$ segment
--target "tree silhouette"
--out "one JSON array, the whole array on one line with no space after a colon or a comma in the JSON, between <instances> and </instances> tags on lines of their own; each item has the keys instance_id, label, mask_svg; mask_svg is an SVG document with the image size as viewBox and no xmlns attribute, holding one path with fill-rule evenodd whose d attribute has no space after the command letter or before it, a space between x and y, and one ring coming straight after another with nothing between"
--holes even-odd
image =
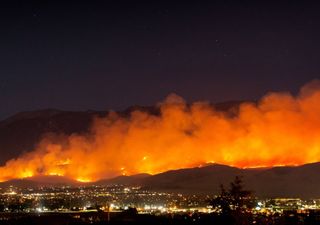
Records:
<instances>
[{"instance_id":1,"label":"tree silhouette","mask_svg":"<svg viewBox=\"0 0 320 225\"><path fill-rule=\"evenodd\" d=\"M230 183L230 187L229 194L231 198L231 202L234 207L235 210L246 210L252 208L254 205L253 197L252 195L252 191L246 190L244 190L244 187L242 179L240 177L236 176L234 181Z\"/></svg>"},{"instance_id":2,"label":"tree silhouette","mask_svg":"<svg viewBox=\"0 0 320 225\"><path fill-rule=\"evenodd\" d=\"M231 202L231 197L229 192L225 190L224 186L221 183L220 188L220 195L217 196L210 201L212 202L210 202L213 207L221 211L221 213L225 215L230 213L231 211L231 206L230 208Z\"/></svg>"},{"instance_id":3,"label":"tree silhouette","mask_svg":"<svg viewBox=\"0 0 320 225\"><path fill-rule=\"evenodd\" d=\"M251 216L250 210L254 205L254 199L251 191L244 189L243 181L240 177L236 176L233 182L231 182L228 190L226 190L222 184L220 187L220 194L211 200L211 205L220 212L221 216L227 220L228 220L228 224L249 224Z\"/></svg>"}]
</instances>

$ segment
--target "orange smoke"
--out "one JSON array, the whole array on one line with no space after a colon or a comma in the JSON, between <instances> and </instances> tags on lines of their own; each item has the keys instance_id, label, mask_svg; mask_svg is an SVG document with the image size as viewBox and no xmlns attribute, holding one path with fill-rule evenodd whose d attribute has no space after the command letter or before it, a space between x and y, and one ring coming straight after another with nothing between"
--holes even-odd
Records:
<instances>
[{"instance_id":1,"label":"orange smoke","mask_svg":"<svg viewBox=\"0 0 320 225\"><path fill-rule=\"evenodd\" d=\"M240 105L239 110L235 115L216 111L207 102L197 102L187 106L182 98L173 94L168 96L165 101L159 104L161 114L159 116L139 111L133 111L129 117L122 117L112 112L105 118L96 118L93 124L90 135L85 136L75 135L59 138L59 142L54 138L47 138L42 141L37 149L7 162L5 166L0 167L0 180L4 180L41 175L58 175L65 176L82 181L91 181L123 174L150 173L152 174L168 170L189 167L211 162L243 167L253 167L283 165L296 165L320 161L320 82L314 81L303 87L297 97L287 93L271 93L263 97L257 104L251 103L244 103Z\"/></svg>"}]
</instances>

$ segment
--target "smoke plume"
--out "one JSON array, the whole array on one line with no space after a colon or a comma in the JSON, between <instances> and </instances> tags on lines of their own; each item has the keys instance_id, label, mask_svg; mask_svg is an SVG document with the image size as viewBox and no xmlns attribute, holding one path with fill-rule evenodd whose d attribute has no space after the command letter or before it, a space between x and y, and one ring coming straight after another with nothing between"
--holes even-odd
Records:
<instances>
[{"instance_id":1,"label":"smoke plume","mask_svg":"<svg viewBox=\"0 0 320 225\"><path fill-rule=\"evenodd\" d=\"M189 105L180 97L174 94L169 95L164 101L158 104L160 108L160 115L153 114L136 110L128 117L121 116L115 113L110 113L106 118L95 118L89 135L74 135L56 138L44 138L35 150L7 162L0 170L0 180L4 180L41 175L60 175L83 181L91 181L123 174L149 173L153 174L168 170L197 166L212 162L240 167L256 167L282 165L297 165L320 161L320 86L318 81L314 81L301 88L300 92L296 97L289 93L270 93L265 96L257 103L244 103L240 105L238 110L232 114L215 110L211 105L205 102L196 102Z\"/></svg>"}]
</instances>

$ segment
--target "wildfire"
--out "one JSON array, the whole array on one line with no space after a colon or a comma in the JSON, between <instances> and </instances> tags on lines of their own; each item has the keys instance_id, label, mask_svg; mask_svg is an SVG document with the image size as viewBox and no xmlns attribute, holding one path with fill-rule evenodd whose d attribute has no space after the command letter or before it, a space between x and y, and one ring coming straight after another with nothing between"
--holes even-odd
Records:
<instances>
[{"instance_id":1,"label":"wildfire","mask_svg":"<svg viewBox=\"0 0 320 225\"><path fill-rule=\"evenodd\" d=\"M319 82L315 81L310 83L303 87L298 95L294 96L288 93L271 93L265 96L257 103L242 103L237 112L227 113L217 111L205 102L196 102L188 106L181 97L174 95L168 96L166 100L159 104L161 115L155 115L140 111L133 111L129 118L112 113L105 118L96 119L92 125L91 133L87 136L73 135L61 139L52 137L43 139L35 150L7 162L5 166L0 167L0 180L4 181L9 179L51 174L69 177L84 182L125 174L148 173L152 174L168 170L203 165L207 162L212 162L243 167L256 167L282 165L297 165L320 161L320 89Z\"/></svg>"},{"instance_id":2,"label":"wildfire","mask_svg":"<svg viewBox=\"0 0 320 225\"><path fill-rule=\"evenodd\" d=\"M80 177L75 179L78 181L84 183L90 182L93 181L89 178L86 178Z\"/></svg>"}]
</instances>

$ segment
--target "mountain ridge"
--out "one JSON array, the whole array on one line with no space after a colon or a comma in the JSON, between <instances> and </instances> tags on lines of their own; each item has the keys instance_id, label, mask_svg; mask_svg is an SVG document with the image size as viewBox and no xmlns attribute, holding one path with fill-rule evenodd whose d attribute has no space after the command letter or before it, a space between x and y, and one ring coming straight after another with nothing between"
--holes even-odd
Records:
<instances>
[{"instance_id":1,"label":"mountain ridge","mask_svg":"<svg viewBox=\"0 0 320 225\"><path fill-rule=\"evenodd\" d=\"M62 177L56 178L59 182L47 181L54 177L43 176L44 180L39 177L12 180L0 183L0 187L4 188L13 185L21 187L58 186L64 185L77 186L83 186L98 185L102 186L117 185L140 186L145 189L162 192L192 194L213 195L219 193L221 184L227 187L231 181L233 181L236 175L242 177L246 189L252 190L257 197L262 198L277 198L282 197L299 198L303 198L307 199L320 197L320 162L296 166L286 166L266 168L248 168L244 169L233 167L226 165L215 164L202 167L187 168L168 171L154 175L146 174L138 174L130 176L118 176L113 178L100 180L95 182L87 183L83 183Z\"/></svg>"}]
</instances>

